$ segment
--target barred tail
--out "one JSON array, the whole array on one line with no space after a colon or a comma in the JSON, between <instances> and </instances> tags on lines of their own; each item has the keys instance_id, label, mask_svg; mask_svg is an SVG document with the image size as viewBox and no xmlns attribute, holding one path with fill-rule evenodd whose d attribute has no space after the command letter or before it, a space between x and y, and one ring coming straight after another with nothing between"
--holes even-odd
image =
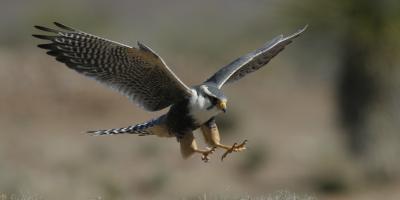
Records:
<instances>
[{"instance_id":1,"label":"barred tail","mask_svg":"<svg viewBox=\"0 0 400 200\"><path fill-rule=\"evenodd\" d=\"M138 124L123 128L118 128L103 130L90 131L86 132L94 136L108 135L125 134L136 134L140 136L150 135L154 135L154 133L150 129L154 127L161 124L163 117L162 115L161 117L139 124Z\"/></svg>"}]
</instances>

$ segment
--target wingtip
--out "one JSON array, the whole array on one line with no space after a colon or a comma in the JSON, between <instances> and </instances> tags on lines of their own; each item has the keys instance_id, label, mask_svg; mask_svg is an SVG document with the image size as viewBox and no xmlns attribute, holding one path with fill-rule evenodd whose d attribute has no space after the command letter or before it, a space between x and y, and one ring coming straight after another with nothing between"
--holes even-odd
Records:
<instances>
[{"instance_id":1,"label":"wingtip","mask_svg":"<svg viewBox=\"0 0 400 200\"><path fill-rule=\"evenodd\" d=\"M34 24L34 28L35 28L42 31L55 33L59 33L59 31L49 28L43 26L35 25Z\"/></svg>"},{"instance_id":2,"label":"wingtip","mask_svg":"<svg viewBox=\"0 0 400 200\"><path fill-rule=\"evenodd\" d=\"M50 44L40 44L36 46L43 49L52 49L54 45L53 43L48 43Z\"/></svg>"},{"instance_id":3,"label":"wingtip","mask_svg":"<svg viewBox=\"0 0 400 200\"><path fill-rule=\"evenodd\" d=\"M53 22L53 24L59 27L61 27L66 26L61 23L57 22Z\"/></svg>"},{"instance_id":4,"label":"wingtip","mask_svg":"<svg viewBox=\"0 0 400 200\"><path fill-rule=\"evenodd\" d=\"M303 25L305 26L299 30L299 32L303 32L308 29L309 24L305 24L307 25Z\"/></svg>"},{"instance_id":5,"label":"wingtip","mask_svg":"<svg viewBox=\"0 0 400 200\"><path fill-rule=\"evenodd\" d=\"M298 30L298 31L293 34L286 37L285 40L289 39L293 39L298 37L299 36L306 30L307 30L308 26L308 24L307 24L302 28Z\"/></svg>"},{"instance_id":6,"label":"wingtip","mask_svg":"<svg viewBox=\"0 0 400 200\"><path fill-rule=\"evenodd\" d=\"M307 30L308 26L308 24L304 25L306 26L302 26L304 27L300 29L295 33L292 35L295 36L300 35L302 33L306 30Z\"/></svg>"},{"instance_id":7,"label":"wingtip","mask_svg":"<svg viewBox=\"0 0 400 200\"><path fill-rule=\"evenodd\" d=\"M58 22L53 22L53 24L60 28L65 29L63 30L74 31L76 30L63 24Z\"/></svg>"},{"instance_id":8,"label":"wingtip","mask_svg":"<svg viewBox=\"0 0 400 200\"><path fill-rule=\"evenodd\" d=\"M57 51L53 50L49 50L51 51L47 51L46 54L48 54L48 55L56 57L57 60L57 55L58 57L61 53Z\"/></svg>"},{"instance_id":9,"label":"wingtip","mask_svg":"<svg viewBox=\"0 0 400 200\"><path fill-rule=\"evenodd\" d=\"M51 40L55 37L53 36L41 35L37 34L32 34L32 36L39 39L47 40Z\"/></svg>"}]
</instances>

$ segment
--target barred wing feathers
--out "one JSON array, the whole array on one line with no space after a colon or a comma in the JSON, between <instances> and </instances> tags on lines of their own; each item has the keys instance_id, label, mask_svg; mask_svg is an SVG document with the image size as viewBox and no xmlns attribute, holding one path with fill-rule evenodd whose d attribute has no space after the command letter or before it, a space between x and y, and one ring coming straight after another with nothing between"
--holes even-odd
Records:
<instances>
[{"instance_id":1,"label":"barred wing feathers","mask_svg":"<svg viewBox=\"0 0 400 200\"><path fill-rule=\"evenodd\" d=\"M95 36L55 22L55 24L60 30L51 29L46 27L38 26L34 27L40 30L51 33L53 35L33 35L34 37L50 41L50 43L37 45L38 47L49 50L46 53L53 56L59 61L65 64L70 68L80 73L92 78L113 88L125 95L139 105L147 110L152 111L160 110L186 97L191 95L191 90L178 78L158 55L148 47L138 42L138 48L132 47L119 43Z\"/></svg>"}]
</instances>

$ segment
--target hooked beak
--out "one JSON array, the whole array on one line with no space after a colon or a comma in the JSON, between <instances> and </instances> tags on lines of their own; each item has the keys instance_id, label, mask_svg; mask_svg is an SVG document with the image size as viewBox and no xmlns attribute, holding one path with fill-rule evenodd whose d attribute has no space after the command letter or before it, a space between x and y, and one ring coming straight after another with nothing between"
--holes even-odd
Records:
<instances>
[{"instance_id":1,"label":"hooked beak","mask_svg":"<svg viewBox=\"0 0 400 200\"><path fill-rule=\"evenodd\" d=\"M219 101L219 104L218 102L217 107L225 113L226 112L227 104L226 106L226 101Z\"/></svg>"}]
</instances>

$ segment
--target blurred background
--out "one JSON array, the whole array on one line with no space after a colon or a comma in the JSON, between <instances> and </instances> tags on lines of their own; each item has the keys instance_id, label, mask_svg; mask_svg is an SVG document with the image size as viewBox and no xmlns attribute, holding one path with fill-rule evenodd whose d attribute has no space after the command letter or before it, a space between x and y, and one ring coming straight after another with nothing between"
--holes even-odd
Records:
<instances>
[{"instance_id":1,"label":"blurred background","mask_svg":"<svg viewBox=\"0 0 400 200\"><path fill-rule=\"evenodd\" d=\"M95 0L42 1L2 0L0 6L0 193L10 194L25 191L42 196L46 199L197 199L208 195L225 198L246 196L255 197L280 190L287 190L301 194L310 194L320 199L400 199L400 38L400 4L398 0L307 0L299 1L291 0L243 1L239 0L167 1L156 0L144 1L121 0L117 1ZM160 54L182 80L189 85L200 83L221 67L242 55L257 48L278 34L288 35L308 24L308 30L260 71L224 88L225 93L229 98L229 111L218 119L224 144L230 144L248 139L248 150L230 155L224 162L220 162L221 151L216 152L205 165L197 154L187 161L181 158L177 140L125 135L110 137L91 137L83 133L87 130L122 127L147 120L167 111L151 113L142 110L117 93L80 75L57 62L35 46L42 42L30 36L38 31L31 26L38 25L52 26L54 20L90 33L135 46L137 41L142 41Z\"/></svg>"}]
</instances>

